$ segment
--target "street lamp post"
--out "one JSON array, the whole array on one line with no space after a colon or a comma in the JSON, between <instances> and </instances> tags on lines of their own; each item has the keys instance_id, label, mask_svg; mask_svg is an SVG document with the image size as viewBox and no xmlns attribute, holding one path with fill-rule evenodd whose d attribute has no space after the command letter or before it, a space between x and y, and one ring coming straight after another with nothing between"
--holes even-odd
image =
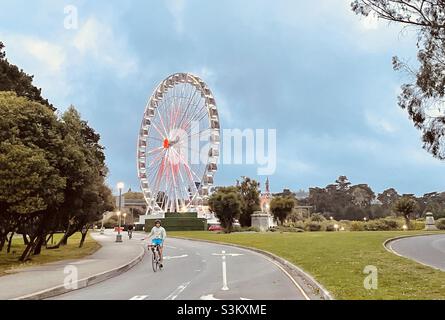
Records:
<instances>
[{"instance_id":1,"label":"street lamp post","mask_svg":"<svg viewBox=\"0 0 445 320\"><path fill-rule=\"evenodd\" d=\"M118 207L119 205L118 218L119 224L118 229L118 233L116 236L116 242L122 242L121 227L121 215L122 197L122 191L124 187L124 183L123 182L119 182L117 185L117 187L119 191L119 198Z\"/></svg>"}]
</instances>

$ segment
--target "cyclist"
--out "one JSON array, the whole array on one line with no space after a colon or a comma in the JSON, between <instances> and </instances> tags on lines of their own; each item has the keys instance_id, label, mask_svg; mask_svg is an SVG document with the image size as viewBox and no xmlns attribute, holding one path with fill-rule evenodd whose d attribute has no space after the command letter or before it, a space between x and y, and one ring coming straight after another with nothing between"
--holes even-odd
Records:
<instances>
[{"instance_id":1,"label":"cyclist","mask_svg":"<svg viewBox=\"0 0 445 320\"><path fill-rule=\"evenodd\" d=\"M166 237L166 233L165 229L161 226L161 221L156 219L155 224L150 233L148 234L147 238L149 238L153 236L152 243L152 244L156 246L157 245L159 246L160 260L160 266L162 269L163 265L163 243Z\"/></svg>"},{"instance_id":2,"label":"cyclist","mask_svg":"<svg viewBox=\"0 0 445 320\"><path fill-rule=\"evenodd\" d=\"M129 225L128 228L127 232L128 230L128 236L130 240L132 237L133 227L134 229L133 225Z\"/></svg>"}]
</instances>

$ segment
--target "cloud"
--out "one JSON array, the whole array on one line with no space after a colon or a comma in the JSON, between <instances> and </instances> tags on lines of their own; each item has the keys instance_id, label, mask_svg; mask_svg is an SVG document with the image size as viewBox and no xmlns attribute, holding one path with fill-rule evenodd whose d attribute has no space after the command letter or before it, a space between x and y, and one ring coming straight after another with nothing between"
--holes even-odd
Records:
<instances>
[{"instance_id":1,"label":"cloud","mask_svg":"<svg viewBox=\"0 0 445 320\"><path fill-rule=\"evenodd\" d=\"M94 17L90 17L79 29L72 42L73 46L77 49L79 53L85 57L92 56L97 61L111 67L122 77L123 77L137 70L137 63L135 58L126 50L127 44L123 39L116 36L111 27L100 22Z\"/></svg>"},{"instance_id":2,"label":"cloud","mask_svg":"<svg viewBox=\"0 0 445 320\"><path fill-rule=\"evenodd\" d=\"M181 35L184 31L184 20L183 22L184 16L185 7L186 5L185 0L166 0L166 5L168 10L175 20L175 24L176 30Z\"/></svg>"},{"instance_id":3,"label":"cloud","mask_svg":"<svg viewBox=\"0 0 445 320\"><path fill-rule=\"evenodd\" d=\"M398 130L395 124L389 121L390 117L386 116L380 116L370 112L368 109L366 112L365 110L365 117L367 125L372 128L376 131L380 133L384 133L388 134L396 132Z\"/></svg>"},{"instance_id":4,"label":"cloud","mask_svg":"<svg viewBox=\"0 0 445 320\"><path fill-rule=\"evenodd\" d=\"M26 73L34 75L34 84L42 89L44 96L48 98L51 102L55 102L55 100L62 101L66 98L69 93L70 89L66 76L67 66L69 59L66 51L62 44L53 42L35 37L19 34L7 33L9 34L0 34L1 39L5 44L8 59L13 63L24 69Z\"/></svg>"},{"instance_id":5,"label":"cloud","mask_svg":"<svg viewBox=\"0 0 445 320\"><path fill-rule=\"evenodd\" d=\"M51 43L39 39L26 37L21 37L21 44L25 51L29 53L33 57L40 62L45 64L52 72L60 72L63 67L63 65L66 61L66 54L64 48L56 44Z\"/></svg>"}]
</instances>

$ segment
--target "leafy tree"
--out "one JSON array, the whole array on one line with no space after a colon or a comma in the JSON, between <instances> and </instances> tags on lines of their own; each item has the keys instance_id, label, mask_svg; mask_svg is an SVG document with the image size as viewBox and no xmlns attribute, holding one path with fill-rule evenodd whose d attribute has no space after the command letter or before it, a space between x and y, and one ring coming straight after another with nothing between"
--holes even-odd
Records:
<instances>
[{"instance_id":1,"label":"leafy tree","mask_svg":"<svg viewBox=\"0 0 445 320\"><path fill-rule=\"evenodd\" d=\"M352 203L357 206L361 208L368 208L371 206L372 202L375 198L375 194L370 187L366 184L358 184L360 185L355 185L350 188L350 192L352 199Z\"/></svg>"},{"instance_id":2,"label":"leafy tree","mask_svg":"<svg viewBox=\"0 0 445 320\"><path fill-rule=\"evenodd\" d=\"M221 187L209 197L209 206L219 220L222 226L225 230L225 232L230 233L233 229L233 224L234 220L239 218L241 211L242 201L237 187Z\"/></svg>"},{"instance_id":3,"label":"leafy tree","mask_svg":"<svg viewBox=\"0 0 445 320\"><path fill-rule=\"evenodd\" d=\"M0 92L0 140L2 159L2 179L1 200L2 215L8 215L12 220L14 229L4 231L26 230L30 236L30 240L21 259L25 260L35 250L36 242L42 241L41 234L43 229L51 225L58 207L64 198L62 190L65 186L65 179L60 174L58 163L62 142L57 119L53 112L47 107L22 97L18 97L15 92Z\"/></svg>"},{"instance_id":4,"label":"leafy tree","mask_svg":"<svg viewBox=\"0 0 445 320\"><path fill-rule=\"evenodd\" d=\"M34 77L27 74L16 66L9 63L10 62L6 59L6 55L4 51L4 44L0 41L0 91L13 91L19 96L25 97L29 99L40 103L49 107L53 110L55 110L51 104L49 104L48 100L43 98L41 95L41 89L39 89L32 84L33 78Z\"/></svg>"},{"instance_id":5,"label":"leafy tree","mask_svg":"<svg viewBox=\"0 0 445 320\"><path fill-rule=\"evenodd\" d=\"M72 105L62 116L62 134L64 142L63 151L63 156L61 160L62 171L67 180L67 185L65 191L65 200L62 207L60 223L64 226L65 234L60 241L57 246L65 244L68 238L77 231L82 231L81 245L91 224L101 218L103 212L112 210L114 207L114 203L111 193L104 180L108 170L105 164L105 156L103 152L103 148L99 143L100 137L86 122L81 119L80 115Z\"/></svg>"},{"instance_id":6,"label":"leafy tree","mask_svg":"<svg viewBox=\"0 0 445 320\"><path fill-rule=\"evenodd\" d=\"M406 226L409 228L410 226L410 216L415 212L418 207L416 200L411 197L408 196L404 196L397 200L394 206L394 211L398 214L404 217Z\"/></svg>"},{"instance_id":7,"label":"leafy tree","mask_svg":"<svg viewBox=\"0 0 445 320\"><path fill-rule=\"evenodd\" d=\"M337 186L337 189L341 191L348 191L351 185L351 183L347 177L345 176L339 176L339 178L335 181Z\"/></svg>"},{"instance_id":8,"label":"leafy tree","mask_svg":"<svg viewBox=\"0 0 445 320\"><path fill-rule=\"evenodd\" d=\"M270 205L270 209L275 218L278 220L281 225L283 224L288 216L292 211L295 206L295 200L289 197L274 197L271 201Z\"/></svg>"},{"instance_id":9,"label":"leafy tree","mask_svg":"<svg viewBox=\"0 0 445 320\"><path fill-rule=\"evenodd\" d=\"M351 7L355 13L365 16L374 14L381 19L401 24L403 26L411 26L417 29L418 37L418 52L417 57L419 64L419 68L413 68L402 61L397 57L393 57L393 65L395 70L403 70L412 78L411 82L403 85L401 94L399 96L399 106L407 111L416 128L422 130L424 148L441 160L445 159L445 151L443 144L445 137L445 115L442 110L445 96L445 2L441 0L354 0Z\"/></svg>"},{"instance_id":10,"label":"leafy tree","mask_svg":"<svg viewBox=\"0 0 445 320\"><path fill-rule=\"evenodd\" d=\"M251 226L251 215L255 212L260 210L260 195L259 184L258 182L247 177L244 177L239 187L242 203L240 219L240 224L243 226Z\"/></svg>"},{"instance_id":11,"label":"leafy tree","mask_svg":"<svg viewBox=\"0 0 445 320\"><path fill-rule=\"evenodd\" d=\"M377 198L381 203L384 208L391 208L397 200L401 197L398 193L394 188L391 188L384 190L382 193L377 196Z\"/></svg>"}]
</instances>

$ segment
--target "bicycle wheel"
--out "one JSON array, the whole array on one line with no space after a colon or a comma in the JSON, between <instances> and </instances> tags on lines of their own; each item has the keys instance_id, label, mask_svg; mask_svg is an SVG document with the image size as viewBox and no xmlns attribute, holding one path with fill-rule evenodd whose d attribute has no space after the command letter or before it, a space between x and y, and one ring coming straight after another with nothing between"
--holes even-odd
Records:
<instances>
[{"instance_id":1,"label":"bicycle wheel","mask_svg":"<svg viewBox=\"0 0 445 320\"><path fill-rule=\"evenodd\" d=\"M152 267L154 272L158 272L157 271L159 265L157 264L159 263L158 254L156 250L152 250Z\"/></svg>"}]
</instances>

